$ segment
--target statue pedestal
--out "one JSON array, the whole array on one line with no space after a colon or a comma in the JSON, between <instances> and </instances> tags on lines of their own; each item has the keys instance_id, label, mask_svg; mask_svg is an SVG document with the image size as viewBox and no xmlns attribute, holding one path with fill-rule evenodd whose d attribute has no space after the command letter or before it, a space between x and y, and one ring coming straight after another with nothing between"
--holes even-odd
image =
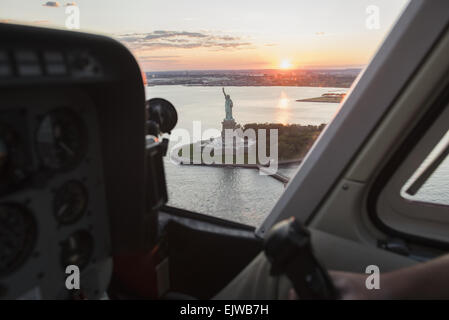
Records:
<instances>
[{"instance_id":1,"label":"statue pedestal","mask_svg":"<svg viewBox=\"0 0 449 320\"><path fill-rule=\"evenodd\" d=\"M234 130L238 128L237 124L234 119L230 120L224 119L222 122L222 130L221 135L223 142L225 138L225 131L226 129L230 129Z\"/></svg>"}]
</instances>

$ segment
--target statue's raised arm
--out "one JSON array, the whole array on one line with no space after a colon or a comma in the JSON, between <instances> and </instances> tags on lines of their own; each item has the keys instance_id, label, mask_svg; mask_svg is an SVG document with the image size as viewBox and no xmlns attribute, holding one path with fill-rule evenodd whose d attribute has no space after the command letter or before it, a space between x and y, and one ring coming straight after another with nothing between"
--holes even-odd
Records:
<instances>
[{"instance_id":1,"label":"statue's raised arm","mask_svg":"<svg viewBox=\"0 0 449 320\"><path fill-rule=\"evenodd\" d=\"M226 95L224 87L223 86L222 90L225 97L226 99Z\"/></svg>"}]
</instances>

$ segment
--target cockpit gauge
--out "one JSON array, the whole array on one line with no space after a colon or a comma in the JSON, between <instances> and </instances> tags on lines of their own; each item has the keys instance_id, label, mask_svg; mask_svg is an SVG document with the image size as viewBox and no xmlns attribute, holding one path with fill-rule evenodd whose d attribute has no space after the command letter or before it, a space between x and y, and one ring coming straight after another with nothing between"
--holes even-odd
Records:
<instances>
[{"instance_id":1,"label":"cockpit gauge","mask_svg":"<svg viewBox=\"0 0 449 320\"><path fill-rule=\"evenodd\" d=\"M0 277L17 269L27 259L34 247L37 231L37 225L31 213L25 208L19 205L13 204L0 204Z\"/></svg>"},{"instance_id":2,"label":"cockpit gauge","mask_svg":"<svg viewBox=\"0 0 449 320\"><path fill-rule=\"evenodd\" d=\"M61 224L70 224L75 222L82 217L86 210L88 201L88 197L87 192L84 186L81 182L75 180L67 182L63 185L56 191L54 201L54 214L57 221Z\"/></svg>"},{"instance_id":3,"label":"cockpit gauge","mask_svg":"<svg viewBox=\"0 0 449 320\"><path fill-rule=\"evenodd\" d=\"M61 170L66 170L76 167L85 155L87 138L86 133L86 128L80 116L72 110L67 108L61 108L48 112L42 119L39 125L36 135L36 149L39 157L43 165L48 169Z\"/></svg>"},{"instance_id":4,"label":"cockpit gauge","mask_svg":"<svg viewBox=\"0 0 449 320\"><path fill-rule=\"evenodd\" d=\"M0 194L7 192L12 188L13 188L23 181L27 176L27 171L23 144L17 132L7 125L0 123Z\"/></svg>"}]
</instances>

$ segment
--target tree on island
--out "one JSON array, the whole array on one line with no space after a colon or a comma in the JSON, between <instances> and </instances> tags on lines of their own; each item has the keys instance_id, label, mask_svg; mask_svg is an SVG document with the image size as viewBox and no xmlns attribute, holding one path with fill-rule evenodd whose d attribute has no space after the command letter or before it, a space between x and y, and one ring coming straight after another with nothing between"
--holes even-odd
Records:
<instances>
[{"instance_id":1,"label":"tree on island","mask_svg":"<svg viewBox=\"0 0 449 320\"><path fill-rule=\"evenodd\" d=\"M312 125L307 125L305 126L297 124L290 124L286 125L277 123L265 123L263 124L251 123L243 126L243 130L249 129L253 129L257 132L258 129L264 129L268 131L271 129L278 129L278 151L279 161L287 161L300 160L305 157L305 156L326 125L322 124L318 126ZM267 134L266 141L267 154L270 154L270 136Z\"/></svg>"}]
</instances>

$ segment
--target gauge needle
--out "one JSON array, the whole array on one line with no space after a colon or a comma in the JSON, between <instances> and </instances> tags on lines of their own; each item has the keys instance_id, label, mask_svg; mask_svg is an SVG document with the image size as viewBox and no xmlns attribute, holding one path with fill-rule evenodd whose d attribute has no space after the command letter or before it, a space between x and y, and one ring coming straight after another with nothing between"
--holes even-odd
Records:
<instances>
[{"instance_id":1,"label":"gauge needle","mask_svg":"<svg viewBox=\"0 0 449 320\"><path fill-rule=\"evenodd\" d=\"M75 154L65 143L60 141L59 143L58 143L60 147L61 147L68 153L72 156Z\"/></svg>"},{"instance_id":2,"label":"gauge needle","mask_svg":"<svg viewBox=\"0 0 449 320\"><path fill-rule=\"evenodd\" d=\"M62 216L68 208L68 206L69 205L65 204L58 210L57 215L58 216Z\"/></svg>"}]
</instances>

